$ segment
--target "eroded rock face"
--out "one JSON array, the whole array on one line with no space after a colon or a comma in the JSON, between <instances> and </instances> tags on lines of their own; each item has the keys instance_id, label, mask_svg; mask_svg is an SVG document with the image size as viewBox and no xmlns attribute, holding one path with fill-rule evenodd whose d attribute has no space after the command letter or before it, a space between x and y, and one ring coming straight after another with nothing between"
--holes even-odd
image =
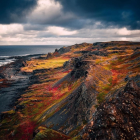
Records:
<instances>
[{"instance_id":1,"label":"eroded rock face","mask_svg":"<svg viewBox=\"0 0 140 140\"><path fill-rule=\"evenodd\" d=\"M87 72L88 68L87 62L83 61L79 58L75 58L73 61L73 66L74 68L72 72L71 71L71 76L73 76L75 78L79 78L84 76L87 77L88 71Z\"/></svg>"},{"instance_id":2,"label":"eroded rock face","mask_svg":"<svg viewBox=\"0 0 140 140\"><path fill-rule=\"evenodd\" d=\"M91 113L90 111L91 107L94 103L94 102L93 98L90 98L94 96L94 93L92 96L91 94L87 92L87 88L85 84L83 82L78 90L76 95L75 93L70 99L69 97L69 103L68 107L71 111L72 113L73 111L73 114L70 120L71 121L71 125L75 120L75 123L86 120L87 121L89 120Z\"/></svg>"},{"instance_id":3,"label":"eroded rock face","mask_svg":"<svg viewBox=\"0 0 140 140\"><path fill-rule=\"evenodd\" d=\"M95 110L94 105L96 101L94 97L95 95L96 94L91 94L88 90L85 84L83 82L78 89L70 95L68 101L67 100L68 104L66 105L66 109L69 113L68 119L67 120L65 124L65 126L61 131L66 134L70 134L69 133L77 128L77 126L80 126L86 124L92 117L93 112L95 112Z\"/></svg>"},{"instance_id":4,"label":"eroded rock face","mask_svg":"<svg viewBox=\"0 0 140 140\"><path fill-rule=\"evenodd\" d=\"M48 53L47 58L48 59L52 58L53 57L52 53Z\"/></svg>"},{"instance_id":5,"label":"eroded rock face","mask_svg":"<svg viewBox=\"0 0 140 140\"><path fill-rule=\"evenodd\" d=\"M67 61L63 64L63 67L64 69L68 67L70 63L71 62Z\"/></svg>"},{"instance_id":6,"label":"eroded rock face","mask_svg":"<svg viewBox=\"0 0 140 140\"><path fill-rule=\"evenodd\" d=\"M74 78L79 78L84 76L87 77L88 71L84 70L85 69L82 69L78 70L74 70L71 72L71 76L74 76Z\"/></svg>"},{"instance_id":7,"label":"eroded rock face","mask_svg":"<svg viewBox=\"0 0 140 140\"><path fill-rule=\"evenodd\" d=\"M94 140L139 140L140 138L140 89L137 85L133 80L130 80L124 89L124 91L120 91L117 96L117 98L113 99L110 100L105 102L98 107L96 112L94 113L93 118L92 124L88 124L83 135L83 139Z\"/></svg>"},{"instance_id":8,"label":"eroded rock face","mask_svg":"<svg viewBox=\"0 0 140 140\"><path fill-rule=\"evenodd\" d=\"M56 51L59 52L61 54L68 52L71 50L71 47L63 47L58 50Z\"/></svg>"}]
</instances>

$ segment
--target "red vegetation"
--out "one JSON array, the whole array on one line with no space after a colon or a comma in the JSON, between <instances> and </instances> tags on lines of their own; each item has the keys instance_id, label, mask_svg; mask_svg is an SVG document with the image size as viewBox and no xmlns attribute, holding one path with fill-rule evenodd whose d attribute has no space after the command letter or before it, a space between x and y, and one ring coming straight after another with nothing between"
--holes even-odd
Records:
<instances>
[{"instance_id":1,"label":"red vegetation","mask_svg":"<svg viewBox=\"0 0 140 140\"><path fill-rule=\"evenodd\" d=\"M127 71L124 67L124 69L115 70L113 69L111 70L112 74L112 85L114 85L119 82L120 79L125 78L125 77L128 72L128 69Z\"/></svg>"},{"instance_id":2,"label":"red vegetation","mask_svg":"<svg viewBox=\"0 0 140 140\"><path fill-rule=\"evenodd\" d=\"M16 138L20 138L17 140L31 140L33 137L33 133L35 129L36 125L35 123L30 121L31 120L27 120L21 124L18 128L18 132L16 136L14 137Z\"/></svg>"},{"instance_id":3,"label":"red vegetation","mask_svg":"<svg viewBox=\"0 0 140 140\"><path fill-rule=\"evenodd\" d=\"M112 74L112 85L115 85L117 83L118 79L119 72L116 70L111 70Z\"/></svg>"},{"instance_id":4,"label":"red vegetation","mask_svg":"<svg viewBox=\"0 0 140 140\"><path fill-rule=\"evenodd\" d=\"M57 52L54 52L53 54L54 56L58 56L61 55Z\"/></svg>"}]
</instances>

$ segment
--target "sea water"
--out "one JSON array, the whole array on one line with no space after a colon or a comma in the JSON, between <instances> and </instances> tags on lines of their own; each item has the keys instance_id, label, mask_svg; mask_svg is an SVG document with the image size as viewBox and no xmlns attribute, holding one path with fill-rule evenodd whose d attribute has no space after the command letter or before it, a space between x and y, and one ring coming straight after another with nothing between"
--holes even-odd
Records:
<instances>
[{"instance_id":1,"label":"sea water","mask_svg":"<svg viewBox=\"0 0 140 140\"><path fill-rule=\"evenodd\" d=\"M9 58L12 56L22 56L36 54L47 54L49 52L54 52L56 48L57 49L58 49L64 46L65 45L10 45L8 46L4 45L6 46L2 45L4 46L0 46L0 66L10 63L16 60L13 58Z\"/></svg>"}]
</instances>

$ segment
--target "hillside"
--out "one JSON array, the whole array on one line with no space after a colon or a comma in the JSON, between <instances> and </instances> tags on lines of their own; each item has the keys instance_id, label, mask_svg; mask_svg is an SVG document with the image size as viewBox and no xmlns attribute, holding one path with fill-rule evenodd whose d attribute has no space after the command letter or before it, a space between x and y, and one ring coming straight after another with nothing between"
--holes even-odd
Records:
<instances>
[{"instance_id":1,"label":"hillside","mask_svg":"<svg viewBox=\"0 0 140 140\"><path fill-rule=\"evenodd\" d=\"M82 139L87 140L87 139L94 140L110 140L123 139L127 140L140 139L140 110L140 100L139 102L140 95L140 42L114 41L110 42L99 42L91 44L89 43L76 44L71 46L56 49L54 53L49 53L40 57L25 61L22 61L22 66L19 71L26 75L29 74L33 75L29 78L30 84L18 100L13 110L1 113L0 128L0 139L3 140L60 140L78 140ZM1 84L0 88L4 88L6 86Z\"/></svg>"}]
</instances>

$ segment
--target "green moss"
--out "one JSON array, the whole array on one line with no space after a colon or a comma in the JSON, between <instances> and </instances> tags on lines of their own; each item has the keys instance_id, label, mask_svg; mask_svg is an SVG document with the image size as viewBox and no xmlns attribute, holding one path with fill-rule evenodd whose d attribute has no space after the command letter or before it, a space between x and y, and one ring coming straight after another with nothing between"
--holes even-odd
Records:
<instances>
[{"instance_id":1,"label":"green moss","mask_svg":"<svg viewBox=\"0 0 140 140\"><path fill-rule=\"evenodd\" d=\"M63 140L67 140L71 138L69 137L54 130L43 127L39 127L40 132L35 136L34 140L48 140L46 139L51 140L60 140L58 139Z\"/></svg>"},{"instance_id":2,"label":"green moss","mask_svg":"<svg viewBox=\"0 0 140 140\"><path fill-rule=\"evenodd\" d=\"M73 137L76 136L83 127L84 126L80 125L78 126L74 129L74 130L69 133L69 136Z\"/></svg>"},{"instance_id":3,"label":"green moss","mask_svg":"<svg viewBox=\"0 0 140 140\"><path fill-rule=\"evenodd\" d=\"M30 100L25 100L27 101L23 101L18 105L24 105L30 102Z\"/></svg>"},{"instance_id":4,"label":"green moss","mask_svg":"<svg viewBox=\"0 0 140 140\"><path fill-rule=\"evenodd\" d=\"M7 111L6 113L11 114L15 114L15 111L13 110L9 110L11 111Z\"/></svg>"},{"instance_id":5,"label":"green moss","mask_svg":"<svg viewBox=\"0 0 140 140\"><path fill-rule=\"evenodd\" d=\"M109 84L108 84L101 88L103 89L103 90L107 92L108 91L112 88L112 81L113 81L112 77L108 79Z\"/></svg>"},{"instance_id":6,"label":"green moss","mask_svg":"<svg viewBox=\"0 0 140 140\"><path fill-rule=\"evenodd\" d=\"M77 136L75 137L68 140L81 140L81 136Z\"/></svg>"},{"instance_id":7,"label":"green moss","mask_svg":"<svg viewBox=\"0 0 140 140\"><path fill-rule=\"evenodd\" d=\"M38 106L38 108L41 108L44 104L43 103L39 103Z\"/></svg>"},{"instance_id":8,"label":"green moss","mask_svg":"<svg viewBox=\"0 0 140 140\"><path fill-rule=\"evenodd\" d=\"M119 62L123 62L124 60L123 59L119 57L117 61Z\"/></svg>"},{"instance_id":9,"label":"green moss","mask_svg":"<svg viewBox=\"0 0 140 140\"><path fill-rule=\"evenodd\" d=\"M94 63L99 64L103 62L104 61L100 60L96 60L96 62Z\"/></svg>"},{"instance_id":10,"label":"green moss","mask_svg":"<svg viewBox=\"0 0 140 140\"><path fill-rule=\"evenodd\" d=\"M110 78L109 78L108 82L111 83L112 83L112 79L113 81L112 77Z\"/></svg>"},{"instance_id":11,"label":"green moss","mask_svg":"<svg viewBox=\"0 0 140 140\"><path fill-rule=\"evenodd\" d=\"M100 104L104 101L106 93L102 92L98 94L97 99L99 104Z\"/></svg>"},{"instance_id":12,"label":"green moss","mask_svg":"<svg viewBox=\"0 0 140 140\"><path fill-rule=\"evenodd\" d=\"M101 89L108 91L109 91L111 87L111 84L108 84Z\"/></svg>"}]
</instances>

